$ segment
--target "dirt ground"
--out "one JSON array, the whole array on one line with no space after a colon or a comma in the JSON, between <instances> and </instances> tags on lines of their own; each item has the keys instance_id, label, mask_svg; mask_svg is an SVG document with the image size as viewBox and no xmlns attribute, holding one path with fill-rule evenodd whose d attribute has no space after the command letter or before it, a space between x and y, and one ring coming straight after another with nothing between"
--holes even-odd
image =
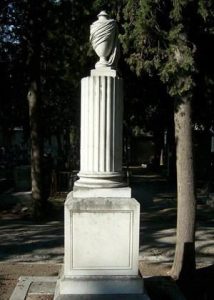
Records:
<instances>
[{"instance_id":1,"label":"dirt ground","mask_svg":"<svg viewBox=\"0 0 214 300\"><path fill-rule=\"evenodd\" d=\"M60 270L63 259L63 205L65 198L65 194L51 199L51 210L46 222L37 224L32 221L29 216L29 212L31 204L29 193L16 193L10 191L0 195L0 300L8 300L20 276L56 276ZM151 276L158 277L167 275L173 260L175 243L176 213L176 201L175 186L158 177L143 177L137 176L131 184L133 189L133 195L141 204L140 248L140 269L143 276ZM199 294L193 299L208 300L214 299L214 291L212 291L212 284L208 284L213 277L214 239L214 219L213 208L208 205L206 196L198 189L197 225L196 236L196 251L197 265L199 277L197 277L194 289ZM198 290L199 285L205 293L200 294ZM203 283L199 278L203 278L205 283Z\"/></svg>"}]
</instances>

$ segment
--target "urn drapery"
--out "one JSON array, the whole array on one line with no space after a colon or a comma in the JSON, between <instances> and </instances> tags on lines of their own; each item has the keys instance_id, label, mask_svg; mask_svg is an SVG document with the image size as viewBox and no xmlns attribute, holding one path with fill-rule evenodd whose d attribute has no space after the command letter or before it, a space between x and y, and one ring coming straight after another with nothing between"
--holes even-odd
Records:
<instances>
[{"instance_id":1,"label":"urn drapery","mask_svg":"<svg viewBox=\"0 0 214 300\"><path fill-rule=\"evenodd\" d=\"M93 23L90 27L90 40L93 48L98 56L99 56L100 60L96 63L95 68L104 67L109 67L116 68L117 63L119 54L118 39L118 31L116 21L112 19L108 19L108 15L105 11L101 11L98 16L98 20Z\"/></svg>"}]
</instances>

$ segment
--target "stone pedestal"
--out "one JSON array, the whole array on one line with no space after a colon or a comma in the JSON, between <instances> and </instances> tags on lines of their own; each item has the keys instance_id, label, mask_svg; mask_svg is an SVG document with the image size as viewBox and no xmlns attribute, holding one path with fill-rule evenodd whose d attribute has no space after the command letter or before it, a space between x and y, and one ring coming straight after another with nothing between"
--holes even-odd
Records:
<instances>
[{"instance_id":1,"label":"stone pedestal","mask_svg":"<svg viewBox=\"0 0 214 300\"><path fill-rule=\"evenodd\" d=\"M65 247L64 268L58 283L54 300L63 299L75 299L71 297L78 295L90 295L89 299L94 299L92 295L126 295L126 300L129 294L131 300L135 294L140 299L148 299L144 292L143 280L138 273L139 235L139 224L140 208L139 204L134 198L126 197L108 197L94 197L88 189L88 197L86 197L87 190L82 190L77 189L68 195L65 205ZM85 197L79 197L82 191ZM125 188L127 196L128 188Z\"/></svg>"},{"instance_id":2,"label":"stone pedestal","mask_svg":"<svg viewBox=\"0 0 214 300\"><path fill-rule=\"evenodd\" d=\"M126 275L133 276L138 276L138 266L139 232L139 204L135 199L129 198L98 197L90 198L75 198L72 193L68 195L65 205L65 244L64 277L75 276L92 276L96 275L103 276L109 275L116 276Z\"/></svg>"}]
</instances>

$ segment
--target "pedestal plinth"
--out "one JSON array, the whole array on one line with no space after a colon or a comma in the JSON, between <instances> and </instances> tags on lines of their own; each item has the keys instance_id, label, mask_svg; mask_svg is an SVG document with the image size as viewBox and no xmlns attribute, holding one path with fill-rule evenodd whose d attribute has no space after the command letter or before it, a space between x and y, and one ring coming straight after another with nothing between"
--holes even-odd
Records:
<instances>
[{"instance_id":1,"label":"pedestal plinth","mask_svg":"<svg viewBox=\"0 0 214 300\"><path fill-rule=\"evenodd\" d=\"M135 199L127 197L91 197L90 192L88 197L75 197L82 192L77 190L69 194L65 204L65 247L64 268L60 278L54 300L65 299L73 299L74 295L90 295L89 299L93 299L93 295L119 295L124 294L126 297L135 295L141 299L148 299L144 292L143 280L138 273L139 235L139 224L140 208L139 204ZM72 298L63 298L69 295Z\"/></svg>"},{"instance_id":2,"label":"pedestal plinth","mask_svg":"<svg viewBox=\"0 0 214 300\"><path fill-rule=\"evenodd\" d=\"M65 249L64 272L65 277L72 276L81 276L98 275L102 276L109 275L123 275L138 276L138 263L139 233L137 230L139 227L139 204L135 199L129 198L98 197L94 198L76 198L74 193L68 195L65 205Z\"/></svg>"}]
</instances>

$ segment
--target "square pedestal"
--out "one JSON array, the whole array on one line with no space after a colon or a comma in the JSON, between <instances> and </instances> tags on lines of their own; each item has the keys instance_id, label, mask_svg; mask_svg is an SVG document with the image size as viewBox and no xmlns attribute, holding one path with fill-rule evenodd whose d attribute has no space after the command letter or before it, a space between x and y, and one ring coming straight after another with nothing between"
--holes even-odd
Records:
<instances>
[{"instance_id":1,"label":"square pedestal","mask_svg":"<svg viewBox=\"0 0 214 300\"><path fill-rule=\"evenodd\" d=\"M58 286L55 299L63 299L62 296L68 295L127 294L134 294L143 295L144 291L142 278L138 274L139 236L139 225L140 207L138 202L134 198L106 197L86 197L82 198L78 197L74 197L73 193L69 193L65 205L65 247L64 268L61 276L58 282Z\"/></svg>"}]
</instances>

